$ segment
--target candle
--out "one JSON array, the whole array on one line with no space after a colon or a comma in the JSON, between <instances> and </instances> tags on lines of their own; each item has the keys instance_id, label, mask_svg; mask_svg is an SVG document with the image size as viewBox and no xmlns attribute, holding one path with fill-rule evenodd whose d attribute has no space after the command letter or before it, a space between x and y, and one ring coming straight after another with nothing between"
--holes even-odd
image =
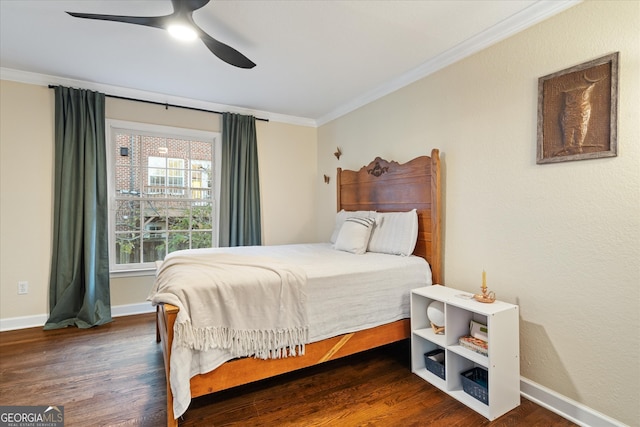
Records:
<instances>
[{"instance_id":1,"label":"candle","mask_svg":"<svg viewBox=\"0 0 640 427\"><path fill-rule=\"evenodd\" d=\"M486 271L483 270L482 277L482 287L483 289L486 288Z\"/></svg>"}]
</instances>

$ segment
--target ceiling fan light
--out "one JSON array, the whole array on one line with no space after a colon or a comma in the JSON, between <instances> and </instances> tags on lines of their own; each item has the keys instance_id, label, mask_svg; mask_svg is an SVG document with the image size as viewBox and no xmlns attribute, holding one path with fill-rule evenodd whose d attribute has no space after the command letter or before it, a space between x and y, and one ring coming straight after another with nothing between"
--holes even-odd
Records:
<instances>
[{"instance_id":1,"label":"ceiling fan light","mask_svg":"<svg viewBox=\"0 0 640 427\"><path fill-rule=\"evenodd\" d=\"M181 24L172 24L167 27L167 31L174 37L180 40L185 41L192 41L197 38L197 34L195 30L189 26Z\"/></svg>"}]
</instances>

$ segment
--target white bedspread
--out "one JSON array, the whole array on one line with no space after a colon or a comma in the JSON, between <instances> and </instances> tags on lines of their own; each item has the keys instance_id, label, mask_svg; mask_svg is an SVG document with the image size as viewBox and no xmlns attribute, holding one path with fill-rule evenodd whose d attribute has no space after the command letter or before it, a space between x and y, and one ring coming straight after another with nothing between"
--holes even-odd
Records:
<instances>
[{"instance_id":1,"label":"white bedspread","mask_svg":"<svg viewBox=\"0 0 640 427\"><path fill-rule=\"evenodd\" d=\"M236 254L203 252L187 255L175 251L167 256L157 274L151 302L170 302L180 308L174 330L174 340L178 345L201 351L218 348L227 350L235 357L279 358L304 352L304 346L308 339L308 326L306 302L306 276L303 270L294 265L272 258Z\"/></svg>"},{"instance_id":2,"label":"white bedspread","mask_svg":"<svg viewBox=\"0 0 640 427\"><path fill-rule=\"evenodd\" d=\"M309 343L338 335L366 329L409 317L409 295L411 289L432 284L431 272L426 260L413 256L407 257L367 252L361 256L346 252L334 250L329 243L205 249L181 251L182 255L209 253L238 253L247 255L273 258L295 265L305 272L307 277L307 309L309 325ZM174 340L170 365L172 390L174 397L174 413L177 418L185 412L191 400L189 380L192 376L212 370L234 357L229 351L218 349L201 351L177 345ZM154 300L151 294L150 299L155 303L162 302L175 303L171 301Z\"/></svg>"}]
</instances>

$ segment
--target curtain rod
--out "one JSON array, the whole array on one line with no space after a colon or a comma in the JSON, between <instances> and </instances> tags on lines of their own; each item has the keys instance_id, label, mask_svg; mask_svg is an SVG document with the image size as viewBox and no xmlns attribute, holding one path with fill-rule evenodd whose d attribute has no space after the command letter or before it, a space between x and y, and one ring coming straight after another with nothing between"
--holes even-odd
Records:
<instances>
[{"instance_id":1,"label":"curtain rod","mask_svg":"<svg viewBox=\"0 0 640 427\"><path fill-rule=\"evenodd\" d=\"M184 106L172 104L153 101L120 96L114 95L105 94L105 97L118 99L130 101L146 103L150 104L164 106L167 110L169 107L187 109L189 110L205 112L219 114L224 114L218 111L212 110L203 109L194 107ZM255 120L269 122L269 119L259 118L256 117ZM59 86L55 85L48 85L48 88L53 89Z\"/></svg>"}]
</instances>

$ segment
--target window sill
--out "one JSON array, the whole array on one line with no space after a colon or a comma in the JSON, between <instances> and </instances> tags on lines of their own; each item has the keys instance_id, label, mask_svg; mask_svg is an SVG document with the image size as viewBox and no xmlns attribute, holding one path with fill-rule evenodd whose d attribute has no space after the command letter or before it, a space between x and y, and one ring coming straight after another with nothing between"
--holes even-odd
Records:
<instances>
[{"instance_id":1,"label":"window sill","mask_svg":"<svg viewBox=\"0 0 640 427\"><path fill-rule=\"evenodd\" d=\"M156 272L156 268L151 267L151 268L138 269L132 270L120 270L110 271L110 278L136 277L139 276L155 276Z\"/></svg>"}]
</instances>

